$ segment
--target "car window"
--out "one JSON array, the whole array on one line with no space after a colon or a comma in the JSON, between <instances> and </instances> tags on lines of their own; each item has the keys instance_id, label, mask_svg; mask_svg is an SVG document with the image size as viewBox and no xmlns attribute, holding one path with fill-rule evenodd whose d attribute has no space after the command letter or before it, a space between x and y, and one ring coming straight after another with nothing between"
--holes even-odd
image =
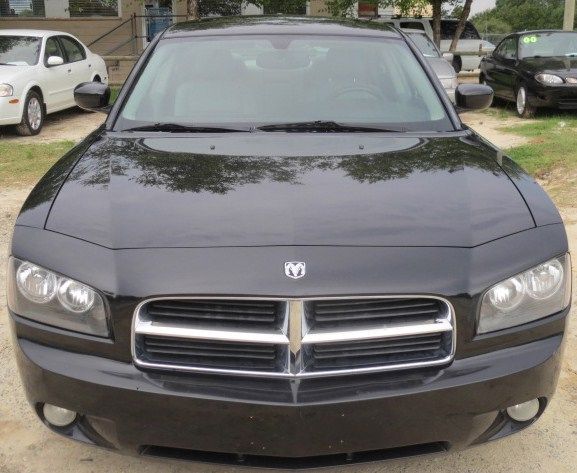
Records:
<instances>
[{"instance_id":1,"label":"car window","mask_svg":"<svg viewBox=\"0 0 577 473\"><path fill-rule=\"evenodd\" d=\"M40 51L40 39L36 37L24 36L16 36L0 35L0 64L4 65L29 66L37 64Z\"/></svg>"},{"instance_id":2,"label":"car window","mask_svg":"<svg viewBox=\"0 0 577 473\"><path fill-rule=\"evenodd\" d=\"M416 29L424 31L425 29L423 22L407 21L405 22L400 22L400 27L404 29Z\"/></svg>"},{"instance_id":3,"label":"car window","mask_svg":"<svg viewBox=\"0 0 577 473\"><path fill-rule=\"evenodd\" d=\"M517 40L515 36L511 38L507 38L503 40L494 53L500 58L510 60L516 59L517 55Z\"/></svg>"},{"instance_id":4,"label":"car window","mask_svg":"<svg viewBox=\"0 0 577 473\"><path fill-rule=\"evenodd\" d=\"M67 62L75 62L83 60L86 58L85 50L79 43L70 37L60 36L59 39L66 53L67 57Z\"/></svg>"},{"instance_id":5,"label":"car window","mask_svg":"<svg viewBox=\"0 0 577 473\"><path fill-rule=\"evenodd\" d=\"M375 124L401 130L453 130L444 107L429 78L405 42L395 39L312 36L272 35L263 37L241 36L237 37L183 38L160 41L122 108L117 125L121 129L161 122L220 125L228 124L254 126L292 122L327 120L352 124Z\"/></svg>"},{"instance_id":6,"label":"car window","mask_svg":"<svg viewBox=\"0 0 577 473\"><path fill-rule=\"evenodd\" d=\"M457 28L458 21L454 20L441 20L441 39L446 40L452 40ZM481 39L479 34L475 27L471 22L467 21L465 25L464 29L461 35L460 39Z\"/></svg>"},{"instance_id":7,"label":"car window","mask_svg":"<svg viewBox=\"0 0 577 473\"><path fill-rule=\"evenodd\" d=\"M46 40L46 43L44 57L44 61L46 62L50 56L55 56L60 57L64 60L66 60L66 57L62 50L59 42L56 37L51 37Z\"/></svg>"},{"instance_id":8,"label":"car window","mask_svg":"<svg viewBox=\"0 0 577 473\"><path fill-rule=\"evenodd\" d=\"M577 56L577 33L573 32L543 32L539 33L530 33L522 35L519 40L519 58L536 57L557 57L562 56L569 57L573 57Z\"/></svg>"}]
</instances>

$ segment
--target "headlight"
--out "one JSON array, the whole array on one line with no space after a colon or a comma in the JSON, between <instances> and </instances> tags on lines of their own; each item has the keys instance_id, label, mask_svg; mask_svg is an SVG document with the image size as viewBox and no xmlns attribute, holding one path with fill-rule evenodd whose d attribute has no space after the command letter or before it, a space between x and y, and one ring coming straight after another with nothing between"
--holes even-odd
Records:
<instances>
[{"instance_id":1,"label":"headlight","mask_svg":"<svg viewBox=\"0 0 577 473\"><path fill-rule=\"evenodd\" d=\"M109 332L104 301L98 293L87 285L54 273L32 263L10 258L8 276L8 305L11 311L18 315L35 321L73 331L100 336L108 336Z\"/></svg>"},{"instance_id":2,"label":"headlight","mask_svg":"<svg viewBox=\"0 0 577 473\"><path fill-rule=\"evenodd\" d=\"M564 309L569 305L571 294L571 264L569 254L550 260L493 286L483 295L478 325L478 333L484 333L519 325L554 314Z\"/></svg>"},{"instance_id":3,"label":"headlight","mask_svg":"<svg viewBox=\"0 0 577 473\"><path fill-rule=\"evenodd\" d=\"M542 84L547 85L556 85L564 83L564 80L560 77L556 75L544 73L540 73L535 76L535 79Z\"/></svg>"},{"instance_id":4,"label":"headlight","mask_svg":"<svg viewBox=\"0 0 577 473\"><path fill-rule=\"evenodd\" d=\"M13 94L13 88L11 85L7 84L0 84L0 97L5 97L12 96Z\"/></svg>"}]
</instances>

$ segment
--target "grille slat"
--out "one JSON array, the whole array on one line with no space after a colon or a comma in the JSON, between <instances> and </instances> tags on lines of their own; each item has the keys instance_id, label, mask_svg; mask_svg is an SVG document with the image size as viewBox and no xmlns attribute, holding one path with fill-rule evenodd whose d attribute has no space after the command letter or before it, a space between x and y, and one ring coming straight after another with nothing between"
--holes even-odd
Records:
<instances>
[{"instance_id":1,"label":"grille slat","mask_svg":"<svg viewBox=\"0 0 577 473\"><path fill-rule=\"evenodd\" d=\"M159 300L149 303L146 307L146 311L149 318L157 320L183 320L205 324L233 326L247 324L267 327L272 327L278 324L281 317L283 304L278 302L262 301L220 300Z\"/></svg>"},{"instance_id":2,"label":"grille slat","mask_svg":"<svg viewBox=\"0 0 577 473\"><path fill-rule=\"evenodd\" d=\"M436 334L415 340L406 338L373 340L369 342L319 344L313 345L310 349L309 369L313 371L318 370L352 369L362 367L368 367L376 365L384 366L395 363L409 363L428 360L436 358L443 350L445 334Z\"/></svg>"},{"instance_id":3,"label":"grille slat","mask_svg":"<svg viewBox=\"0 0 577 473\"><path fill-rule=\"evenodd\" d=\"M189 363L199 367L245 370L273 370L279 368L283 362L281 352L277 346L273 345L242 343L233 343L217 341L204 341L153 337L145 335L141 337L140 343L141 355L146 362L176 364Z\"/></svg>"},{"instance_id":4,"label":"grille slat","mask_svg":"<svg viewBox=\"0 0 577 473\"><path fill-rule=\"evenodd\" d=\"M311 329L333 328L354 329L362 322L379 323L407 324L431 322L443 314L443 304L435 299L414 298L400 299L393 298L389 299L352 300L330 301L316 301L307 305L307 320Z\"/></svg>"}]
</instances>

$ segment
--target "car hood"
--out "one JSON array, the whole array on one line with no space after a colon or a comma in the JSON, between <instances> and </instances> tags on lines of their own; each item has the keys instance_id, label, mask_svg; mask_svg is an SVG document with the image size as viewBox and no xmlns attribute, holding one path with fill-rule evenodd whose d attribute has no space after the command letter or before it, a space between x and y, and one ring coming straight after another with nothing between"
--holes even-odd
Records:
<instances>
[{"instance_id":1,"label":"car hood","mask_svg":"<svg viewBox=\"0 0 577 473\"><path fill-rule=\"evenodd\" d=\"M14 86L14 82L20 79L33 72L35 66L28 66L6 65L0 65L0 83L6 83L10 84Z\"/></svg>"},{"instance_id":2,"label":"car hood","mask_svg":"<svg viewBox=\"0 0 577 473\"><path fill-rule=\"evenodd\" d=\"M527 58L521 60L520 63L521 68L534 73L543 72L564 74L570 76L577 77L577 57L570 57L561 56L557 57Z\"/></svg>"},{"instance_id":3,"label":"car hood","mask_svg":"<svg viewBox=\"0 0 577 473\"><path fill-rule=\"evenodd\" d=\"M497 152L472 136L423 138L406 135L257 133L199 136L168 135L139 139L112 133L102 137L88 149L68 177L54 202L46 223L46 229L112 248L269 246L278 245L419 246L447 246L470 247L533 227L534 222L522 197L495 159Z\"/></svg>"},{"instance_id":4,"label":"car hood","mask_svg":"<svg viewBox=\"0 0 577 473\"><path fill-rule=\"evenodd\" d=\"M429 64L438 78L451 78L456 77L456 73L453 67L449 62L442 58L436 58L428 57L427 60Z\"/></svg>"}]
</instances>

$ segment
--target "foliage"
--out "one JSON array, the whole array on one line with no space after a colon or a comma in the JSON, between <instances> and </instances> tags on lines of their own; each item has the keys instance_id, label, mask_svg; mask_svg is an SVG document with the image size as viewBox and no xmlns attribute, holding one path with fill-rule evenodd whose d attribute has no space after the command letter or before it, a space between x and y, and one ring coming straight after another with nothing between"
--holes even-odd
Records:
<instances>
[{"instance_id":1,"label":"foliage","mask_svg":"<svg viewBox=\"0 0 577 473\"><path fill-rule=\"evenodd\" d=\"M491 9L480 13L472 17L471 20L477 29L482 34L504 34L512 32L512 28L507 22L496 15L494 11L496 9Z\"/></svg>"},{"instance_id":2,"label":"foliage","mask_svg":"<svg viewBox=\"0 0 577 473\"><path fill-rule=\"evenodd\" d=\"M535 29L558 29L562 28L564 11L564 0L497 0L495 8L481 13L474 16L471 20L480 31L486 31L492 33L501 33L513 31L519 31Z\"/></svg>"}]
</instances>

